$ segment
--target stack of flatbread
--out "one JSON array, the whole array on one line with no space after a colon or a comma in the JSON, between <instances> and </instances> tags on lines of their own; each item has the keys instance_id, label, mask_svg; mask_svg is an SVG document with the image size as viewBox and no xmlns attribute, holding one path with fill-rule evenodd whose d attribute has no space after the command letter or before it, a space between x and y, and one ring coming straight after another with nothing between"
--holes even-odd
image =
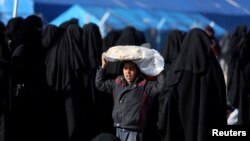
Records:
<instances>
[{"instance_id":1,"label":"stack of flatbread","mask_svg":"<svg viewBox=\"0 0 250 141\"><path fill-rule=\"evenodd\" d=\"M112 62L119 61L130 60L137 64L140 69L144 74L152 76L158 75L164 68L164 60L163 58L156 50L143 47L139 46L132 46L126 45L128 46L115 46L111 47L103 54L105 59L108 61Z\"/></svg>"}]
</instances>

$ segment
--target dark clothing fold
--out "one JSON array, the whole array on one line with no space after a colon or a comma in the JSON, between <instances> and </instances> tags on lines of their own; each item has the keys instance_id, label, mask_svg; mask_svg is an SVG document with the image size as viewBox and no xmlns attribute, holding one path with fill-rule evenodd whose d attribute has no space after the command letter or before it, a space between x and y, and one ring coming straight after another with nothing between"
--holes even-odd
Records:
<instances>
[{"instance_id":1,"label":"dark clothing fold","mask_svg":"<svg viewBox=\"0 0 250 141\"><path fill-rule=\"evenodd\" d=\"M200 29L192 29L187 34L184 39L179 55L175 63L170 68L168 74L168 78L166 81L166 87L168 87L166 102L166 116L165 129L162 134L165 141L174 141L178 140L193 141L202 141L211 140L211 129L216 128L224 128L226 125L226 96L225 83L222 71L216 58L211 49L211 42L205 32Z\"/></svg>"}]
</instances>

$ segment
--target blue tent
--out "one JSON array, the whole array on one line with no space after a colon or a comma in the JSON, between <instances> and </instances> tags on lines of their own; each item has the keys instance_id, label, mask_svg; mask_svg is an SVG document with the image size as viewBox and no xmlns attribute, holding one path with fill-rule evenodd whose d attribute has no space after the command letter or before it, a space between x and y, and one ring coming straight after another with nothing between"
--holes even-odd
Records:
<instances>
[{"instance_id":1,"label":"blue tent","mask_svg":"<svg viewBox=\"0 0 250 141\"><path fill-rule=\"evenodd\" d=\"M204 0L200 1L194 0L176 0L172 1L168 0L132 0L134 1L128 0L75 0L65 0L61 1L55 0L33 0L38 3L55 4L67 5L78 4L82 6L93 6L110 7L131 8L141 8L149 10L150 9L172 10L177 11L190 12L211 13L221 14L236 15L249 15L250 13L250 5L248 0Z\"/></svg>"},{"instance_id":2,"label":"blue tent","mask_svg":"<svg viewBox=\"0 0 250 141\"><path fill-rule=\"evenodd\" d=\"M14 0L0 0L0 20L4 22L6 24L11 17L12 19L13 14L14 2ZM24 18L34 13L34 4L33 0L19 0L18 4L17 15L17 16L24 17Z\"/></svg>"},{"instance_id":3,"label":"blue tent","mask_svg":"<svg viewBox=\"0 0 250 141\"><path fill-rule=\"evenodd\" d=\"M126 20L129 22L134 23L132 22L137 23L136 27L143 27L142 25L146 26L145 27L144 29L149 28L155 28L158 30L166 31L167 30L177 29L185 31L189 30L192 28L196 27L203 28L207 25L214 21L212 21L209 19L197 13L189 13L172 11L160 10L152 10L138 9L134 10L132 9L128 9L114 8L113 11L118 16L124 20ZM212 25L217 32L216 31L217 36L221 36L225 33L225 29L217 24L213 24L215 25ZM129 18L131 17L135 17L133 19Z\"/></svg>"},{"instance_id":4,"label":"blue tent","mask_svg":"<svg viewBox=\"0 0 250 141\"><path fill-rule=\"evenodd\" d=\"M150 29L156 29L162 31L166 31L170 30L175 29L186 31L194 27L198 27L203 28L212 22L213 26L216 31L216 36L221 36L225 33L225 29L202 15L197 13L192 13L178 12L162 10L156 10L134 9L128 9L115 7L113 8L100 7L84 6L74 5L60 15L52 21L50 23L58 25L63 22L72 18L76 18L80 20L80 25L83 25L86 21L86 17L90 17L93 19L91 21L99 25L100 20L103 18L106 13L108 13L107 19L104 23L103 27L99 27L102 28L109 27L117 29L122 28L126 26L133 26L140 30L144 31Z\"/></svg>"},{"instance_id":5,"label":"blue tent","mask_svg":"<svg viewBox=\"0 0 250 141\"><path fill-rule=\"evenodd\" d=\"M69 6L76 3L85 8L90 7L100 7L106 9L125 9L128 13L132 9L137 13L136 17L140 18L140 15L147 15L148 13L152 15L150 11L156 11L158 10L168 12L181 12L184 14L192 15L192 14L201 16L224 28L225 30L230 31L234 29L237 25L241 24L245 24L250 26L250 5L248 0L204 0L200 1L194 0L176 0L172 1L166 0L132 0L134 1L128 0L90 0L92 1L86 0L65 0L61 1L55 0L35 0L35 7L36 11L44 13L42 9L49 9L45 8L52 5L57 6L61 11L65 7ZM156 20L152 20L147 17L151 16L147 16L143 21L146 26L152 26ZM53 15L53 13L58 14L55 12L45 16L49 21L59 15ZM123 18L121 22L135 22L129 15L129 21ZM180 28L180 23L176 23L175 21L172 21L172 24L177 24ZM166 18L171 22L171 17ZM223 19L227 19L224 22ZM185 29L187 27L181 27ZM113 12L116 14L117 11ZM146 12L146 14L141 14Z\"/></svg>"},{"instance_id":6,"label":"blue tent","mask_svg":"<svg viewBox=\"0 0 250 141\"><path fill-rule=\"evenodd\" d=\"M62 14L57 17L52 21L50 23L58 26L63 22L67 20L69 20L73 18L78 19L79 25L82 26L86 23L92 22L98 24L99 24L99 19L95 17L95 16L88 12L78 5L74 5L68 9L62 13Z\"/></svg>"},{"instance_id":7,"label":"blue tent","mask_svg":"<svg viewBox=\"0 0 250 141\"><path fill-rule=\"evenodd\" d=\"M102 36L105 36L105 27L102 25L100 25L101 19L97 17L91 13L82 8L82 7L78 5L74 5L72 6L57 17L49 23L58 26L62 23L73 18L78 20L78 25L82 27L83 25L92 22L90 23L94 23L98 25Z\"/></svg>"}]
</instances>

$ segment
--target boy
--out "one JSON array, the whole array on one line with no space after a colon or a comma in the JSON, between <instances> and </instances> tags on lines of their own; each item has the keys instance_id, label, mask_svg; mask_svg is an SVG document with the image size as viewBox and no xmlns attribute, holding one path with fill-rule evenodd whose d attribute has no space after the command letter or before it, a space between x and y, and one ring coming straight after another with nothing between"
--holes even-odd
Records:
<instances>
[{"instance_id":1,"label":"boy","mask_svg":"<svg viewBox=\"0 0 250 141\"><path fill-rule=\"evenodd\" d=\"M121 67L123 74L119 76L114 79L109 79L105 77L105 71L109 63L102 57L102 64L101 68L97 70L96 79L96 86L100 91L113 94L114 105L112 115L114 121L114 125L116 128L116 136L120 138L123 141L142 141L143 135L143 131L144 131L147 119L147 115L150 107L150 103L154 96L158 94L161 90L163 85L163 81L164 77L162 73L158 76L156 81L150 81L142 77L140 70L136 64L131 61L123 61Z\"/></svg>"}]
</instances>

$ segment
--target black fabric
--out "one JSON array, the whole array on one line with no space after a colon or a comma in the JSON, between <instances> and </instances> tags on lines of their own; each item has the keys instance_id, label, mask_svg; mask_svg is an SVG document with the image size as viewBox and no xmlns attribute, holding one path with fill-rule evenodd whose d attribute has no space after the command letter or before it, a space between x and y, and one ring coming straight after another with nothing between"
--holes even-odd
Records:
<instances>
[{"instance_id":1,"label":"black fabric","mask_svg":"<svg viewBox=\"0 0 250 141\"><path fill-rule=\"evenodd\" d=\"M15 84L15 89L17 89L21 86L22 87L21 91L17 91L14 104L12 109L10 118L11 122L11 127L12 133L11 140L47 140L47 134L43 132L46 128L46 121L44 118L44 114L43 105L47 102L43 101L46 96L46 85L44 69L43 63L41 38L41 33L42 23L41 18L34 15L31 15L24 19L20 28L20 34L19 38L22 42L14 51L12 55L12 64L14 72L13 80L14 80L13 84Z\"/></svg>"},{"instance_id":2,"label":"black fabric","mask_svg":"<svg viewBox=\"0 0 250 141\"><path fill-rule=\"evenodd\" d=\"M141 34L138 32L136 28L129 26L130 27L126 27L125 30L124 28L121 35L118 41L117 40L117 45L134 45L139 46L144 43L145 43L144 40L142 40Z\"/></svg>"},{"instance_id":3,"label":"black fabric","mask_svg":"<svg viewBox=\"0 0 250 141\"><path fill-rule=\"evenodd\" d=\"M24 19L20 28L20 33L21 33L18 39L22 41L20 45L16 47L12 55L12 63L16 71L16 75L19 82L22 81L21 83L26 83L33 84L32 80L33 82L37 81L35 79L39 80L39 75L36 74L43 70L41 70L42 56L41 32L42 24L41 18L38 17L34 15L31 15Z\"/></svg>"},{"instance_id":4,"label":"black fabric","mask_svg":"<svg viewBox=\"0 0 250 141\"><path fill-rule=\"evenodd\" d=\"M11 18L8 22L6 26L7 27L7 31L6 32L7 36L11 36L16 33L19 29L23 20L25 20L21 17L14 17L16 18Z\"/></svg>"},{"instance_id":5,"label":"black fabric","mask_svg":"<svg viewBox=\"0 0 250 141\"><path fill-rule=\"evenodd\" d=\"M118 40L121 34L121 31L117 30L113 30L109 32L108 32L106 36L104 37L103 42L104 42L103 46L103 48L104 46L103 51L106 51L111 47L116 45L116 43Z\"/></svg>"},{"instance_id":6,"label":"black fabric","mask_svg":"<svg viewBox=\"0 0 250 141\"><path fill-rule=\"evenodd\" d=\"M247 27L245 25L241 25L241 26L236 27L236 29L232 36L230 40L230 44L229 45L230 51L228 55L230 59L227 75L227 89L228 101L231 106L233 106L238 107L238 103L235 102L239 100L236 100L236 96L239 92L242 89L239 89L239 78L240 76L238 67L239 63L240 51L243 47L242 47L246 42ZM245 62L244 58L242 61Z\"/></svg>"},{"instance_id":7,"label":"black fabric","mask_svg":"<svg viewBox=\"0 0 250 141\"><path fill-rule=\"evenodd\" d=\"M9 62L8 62L0 56L0 93L1 91L0 100L0 140L3 141L8 141L10 136L12 135L9 129L10 124L9 126L10 121L9 120L10 112L12 108L13 102L13 97L11 89L11 68Z\"/></svg>"},{"instance_id":8,"label":"black fabric","mask_svg":"<svg viewBox=\"0 0 250 141\"><path fill-rule=\"evenodd\" d=\"M247 26L245 25L240 25L238 26L237 26L235 30L232 34L233 35L229 36L228 47L227 46L228 50L227 52L224 56L224 58L227 64L229 64L228 72L228 76L232 75L230 74L231 72L231 68L229 68L233 66L230 66L235 59L233 56L234 56L235 48L237 44L238 44L242 37L244 37L247 33Z\"/></svg>"},{"instance_id":9,"label":"black fabric","mask_svg":"<svg viewBox=\"0 0 250 141\"><path fill-rule=\"evenodd\" d=\"M87 60L85 60L83 56L87 55L86 54L83 49L82 44L83 43L82 38L82 34L81 29L79 29L78 25L71 24L64 32L61 33L63 34L52 47L48 53L45 64L46 64L46 71L48 84L54 88L55 90L59 90L61 91L71 87L71 81L72 79L77 77L79 72L84 72L86 73L87 68L86 64Z\"/></svg>"},{"instance_id":10,"label":"black fabric","mask_svg":"<svg viewBox=\"0 0 250 141\"><path fill-rule=\"evenodd\" d=\"M202 141L211 140L211 129L216 128L221 128L225 127L227 122L226 111L226 94L224 78L220 66L211 49L211 43L206 33L203 30L195 28L188 32L184 39L179 56L174 64L170 67L168 78L166 81L166 87L169 87L166 100L167 100L167 117L166 128L163 134L164 140L169 141L179 140L192 141Z\"/></svg>"},{"instance_id":11,"label":"black fabric","mask_svg":"<svg viewBox=\"0 0 250 141\"><path fill-rule=\"evenodd\" d=\"M79 19L73 18L72 19L64 21L64 22L59 25L59 29L60 28L66 29L69 25L74 24L79 25L78 20Z\"/></svg>"},{"instance_id":12,"label":"black fabric","mask_svg":"<svg viewBox=\"0 0 250 141\"><path fill-rule=\"evenodd\" d=\"M103 48L102 41L102 39L99 28L96 24L92 23L88 23L90 24L85 24L82 29L83 29L83 34L84 42L83 46L86 53L87 53L87 57L89 61L88 67L91 69L97 69L101 64L101 56Z\"/></svg>"},{"instance_id":13,"label":"black fabric","mask_svg":"<svg viewBox=\"0 0 250 141\"><path fill-rule=\"evenodd\" d=\"M11 19L10 19L7 24L6 29L7 27L6 32L7 39L8 45L8 47L11 52L13 52L18 45L19 45L21 41L19 36L21 36L20 34L20 30L22 23L24 19L21 17L16 17Z\"/></svg>"},{"instance_id":14,"label":"black fabric","mask_svg":"<svg viewBox=\"0 0 250 141\"><path fill-rule=\"evenodd\" d=\"M250 51L249 47L250 43L250 37L249 32L248 34L241 37L236 45L235 45L231 61L229 66L228 75L228 82L227 93L229 105L234 107L235 108L239 109L238 124L249 124L250 122L250 117L249 92L249 64L250 60L249 55Z\"/></svg>"},{"instance_id":15,"label":"black fabric","mask_svg":"<svg viewBox=\"0 0 250 141\"><path fill-rule=\"evenodd\" d=\"M5 61L10 61L11 55L10 50L9 52L8 47L7 45L5 33L6 29L5 25L0 21L0 58L7 60Z\"/></svg>"},{"instance_id":16,"label":"black fabric","mask_svg":"<svg viewBox=\"0 0 250 141\"><path fill-rule=\"evenodd\" d=\"M115 46L117 42L120 37L122 32L119 30L113 30L111 31L107 34L103 40L104 44L103 43L104 50L102 51L106 51L111 47ZM111 77L116 77L117 73L117 68L115 67L119 67L117 63L113 62L110 62L109 65L108 69L107 67L107 72L110 76Z\"/></svg>"},{"instance_id":17,"label":"black fabric","mask_svg":"<svg viewBox=\"0 0 250 141\"><path fill-rule=\"evenodd\" d=\"M241 86L243 85L242 89L242 93L238 93L240 94L239 102L240 100L239 107L239 124L250 125L250 56L249 58L250 50L250 33L249 31L243 43L243 45L241 51L240 50L239 66L240 72L241 70L243 81L242 79L243 84Z\"/></svg>"},{"instance_id":18,"label":"black fabric","mask_svg":"<svg viewBox=\"0 0 250 141\"><path fill-rule=\"evenodd\" d=\"M171 65L176 59L178 55L180 50L181 44L185 36L185 32L178 30L174 30L170 32L167 37L165 45L162 49L161 54L163 57L166 64L167 65Z\"/></svg>"},{"instance_id":19,"label":"black fabric","mask_svg":"<svg viewBox=\"0 0 250 141\"><path fill-rule=\"evenodd\" d=\"M107 133L100 133L100 134L96 136L96 137L91 140L92 141L120 141L120 139L113 134Z\"/></svg>"},{"instance_id":20,"label":"black fabric","mask_svg":"<svg viewBox=\"0 0 250 141\"><path fill-rule=\"evenodd\" d=\"M85 24L82 28L83 32L83 42L84 52L86 52L87 62L88 69L89 73L89 84L88 88L89 88L88 92L92 95L94 112L93 114L96 115L91 119L95 121L95 123L93 124L97 125L96 130L100 130L105 132L109 132L113 133L114 131L112 124L113 123L111 119L111 110L113 105L112 101L112 97L108 96L106 96L95 87L95 82L96 70L100 65L101 67L101 56L103 49L103 42L99 28L95 23L87 23L89 24ZM99 116L103 117L100 119L97 117Z\"/></svg>"},{"instance_id":21,"label":"black fabric","mask_svg":"<svg viewBox=\"0 0 250 141\"><path fill-rule=\"evenodd\" d=\"M51 107L50 113L56 117L60 118L60 120L53 118L51 120L51 127L52 129L57 131L56 134L52 135L53 139L57 140L59 139L76 141L81 140L89 140L95 136L98 133L97 128L90 128L93 126L97 127L95 119L93 105L94 98L93 94L93 88L91 82L92 75L87 64L88 60L86 60L87 54L83 45L83 33L81 28L76 24L71 24L63 30L61 27L57 34L61 33L61 37L57 35L56 40L48 53L46 60L46 69L47 79L48 83L51 88L51 93L54 100L51 103Z\"/></svg>"},{"instance_id":22,"label":"black fabric","mask_svg":"<svg viewBox=\"0 0 250 141\"><path fill-rule=\"evenodd\" d=\"M48 25L43 29L42 34L42 41L43 47L44 49L48 49L49 48L55 34L57 29L57 26L53 25Z\"/></svg>"},{"instance_id":23,"label":"black fabric","mask_svg":"<svg viewBox=\"0 0 250 141\"><path fill-rule=\"evenodd\" d=\"M172 30L168 35L166 41L166 43L161 53L164 59L165 63L164 69L165 69L166 77L164 80L165 82L168 78L168 77L167 73L172 64L174 63L178 56L179 52L180 51L182 42L185 36L186 32L185 32L178 30ZM168 87L163 87L162 91L161 92L158 97L158 122L157 124L158 128L160 131L165 129L167 116L166 114L167 114L166 110L167 100L166 101L167 96L166 95L168 91Z\"/></svg>"}]
</instances>

